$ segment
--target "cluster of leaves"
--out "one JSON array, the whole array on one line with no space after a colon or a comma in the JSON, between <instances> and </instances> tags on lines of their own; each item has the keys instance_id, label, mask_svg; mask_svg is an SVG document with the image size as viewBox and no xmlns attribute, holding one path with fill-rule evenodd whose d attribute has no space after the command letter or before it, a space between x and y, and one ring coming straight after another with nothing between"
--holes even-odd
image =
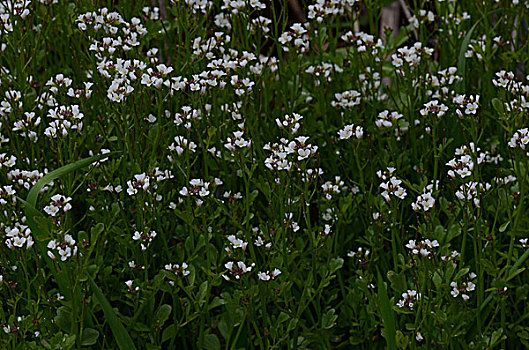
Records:
<instances>
[{"instance_id":1,"label":"cluster of leaves","mask_svg":"<svg viewBox=\"0 0 529 350\"><path fill-rule=\"evenodd\" d=\"M400 32L380 32L379 17L387 1L319 0L304 5L303 24L292 18L287 1L160 1L160 8L147 1L121 1L104 8L94 1L10 0L0 4L0 318L0 343L5 348L61 349L80 348L235 348L400 348L528 346L526 269L529 247L527 228L528 142L527 22L529 7L517 1L456 2L452 1L408 2Z\"/></svg>"}]
</instances>

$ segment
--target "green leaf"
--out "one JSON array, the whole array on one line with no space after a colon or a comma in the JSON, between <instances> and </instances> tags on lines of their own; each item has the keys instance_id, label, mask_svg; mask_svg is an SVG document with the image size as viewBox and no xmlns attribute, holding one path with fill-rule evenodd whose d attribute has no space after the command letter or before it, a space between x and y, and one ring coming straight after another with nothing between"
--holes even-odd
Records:
<instances>
[{"instance_id":1,"label":"green leaf","mask_svg":"<svg viewBox=\"0 0 529 350\"><path fill-rule=\"evenodd\" d=\"M396 337L397 343L399 349L407 349L409 344L409 341L408 336L405 335L399 330L397 333Z\"/></svg>"},{"instance_id":2,"label":"green leaf","mask_svg":"<svg viewBox=\"0 0 529 350\"><path fill-rule=\"evenodd\" d=\"M279 315L276 322L278 323L276 324L280 324L288 320L291 317L288 314L282 311Z\"/></svg>"},{"instance_id":3,"label":"green leaf","mask_svg":"<svg viewBox=\"0 0 529 350\"><path fill-rule=\"evenodd\" d=\"M331 274L342 268L344 262L343 258L332 258L329 264L329 269Z\"/></svg>"},{"instance_id":4,"label":"green leaf","mask_svg":"<svg viewBox=\"0 0 529 350\"><path fill-rule=\"evenodd\" d=\"M338 317L338 315L335 315L335 309L330 309L323 315L322 320L322 328L325 329L329 329L333 327Z\"/></svg>"},{"instance_id":5,"label":"green leaf","mask_svg":"<svg viewBox=\"0 0 529 350\"><path fill-rule=\"evenodd\" d=\"M159 308L156 313L155 318L156 322L161 326L166 322L170 315L172 311L172 307L168 304L164 304L159 307Z\"/></svg>"},{"instance_id":6,"label":"green leaf","mask_svg":"<svg viewBox=\"0 0 529 350\"><path fill-rule=\"evenodd\" d=\"M208 307L208 311L212 309L225 304L225 303L224 299L218 298L220 297L215 296L211 303L210 303Z\"/></svg>"},{"instance_id":7,"label":"green leaf","mask_svg":"<svg viewBox=\"0 0 529 350\"><path fill-rule=\"evenodd\" d=\"M109 325L116 340L117 344L121 350L136 350L134 343L130 337L128 333L115 313L110 304L100 289L96 284L92 278L92 277L88 275L88 280L93 290L94 295L100 304L103 310L106 319Z\"/></svg>"},{"instance_id":8,"label":"green leaf","mask_svg":"<svg viewBox=\"0 0 529 350\"><path fill-rule=\"evenodd\" d=\"M466 274L467 274L470 269L467 267L465 268L464 268L457 272L457 273L454 278L454 280L457 280L462 277Z\"/></svg>"},{"instance_id":9,"label":"green leaf","mask_svg":"<svg viewBox=\"0 0 529 350\"><path fill-rule=\"evenodd\" d=\"M290 331L295 329L297 325L298 321L298 318L292 318L289 323L287 327L287 332L291 332Z\"/></svg>"},{"instance_id":10,"label":"green leaf","mask_svg":"<svg viewBox=\"0 0 529 350\"><path fill-rule=\"evenodd\" d=\"M91 244L95 244L99 236L104 230L105 227L103 223L99 223L92 227L90 232L91 234Z\"/></svg>"},{"instance_id":11,"label":"green leaf","mask_svg":"<svg viewBox=\"0 0 529 350\"><path fill-rule=\"evenodd\" d=\"M206 296L208 288L208 281L205 281L200 285L198 294L197 295L197 301L200 306L202 306L205 301Z\"/></svg>"},{"instance_id":12,"label":"green leaf","mask_svg":"<svg viewBox=\"0 0 529 350\"><path fill-rule=\"evenodd\" d=\"M442 282L442 281L441 277L437 271L435 271L432 279L436 288L439 290L441 286Z\"/></svg>"},{"instance_id":13,"label":"green leaf","mask_svg":"<svg viewBox=\"0 0 529 350\"><path fill-rule=\"evenodd\" d=\"M506 339L506 335L502 336L503 330L503 328L500 328L493 332L493 333L490 340L490 348L492 348L497 345L500 341Z\"/></svg>"},{"instance_id":14,"label":"green leaf","mask_svg":"<svg viewBox=\"0 0 529 350\"><path fill-rule=\"evenodd\" d=\"M395 350L397 349L396 341L396 337L395 318L394 313L391 307L387 293L386 286L379 271L377 271L378 277L378 289L379 303L381 312L382 320L384 326L383 333L384 337L386 340L388 349Z\"/></svg>"},{"instance_id":15,"label":"green leaf","mask_svg":"<svg viewBox=\"0 0 529 350\"><path fill-rule=\"evenodd\" d=\"M498 114L503 115L504 113L503 104L500 99L496 98L493 98L491 101L492 106L493 108Z\"/></svg>"},{"instance_id":16,"label":"green leaf","mask_svg":"<svg viewBox=\"0 0 529 350\"><path fill-rule=\"evenodd\" d=\"M72 331L73 319L72 317L70 308L69 308L65 306L62 306L57 309L57 314L54 318L54 322L58 325L60 329L67 333L71 333Z\"/></svg>"},{"instance_id":17,"label":"green leaf","mask_svg":"<svg viewBox=\"0 0 529 350\"><path fill-rule=\"evenodd\" d=\"M506 281L508 281L512 279L524 271L525 271L525 268L520 268L516 270L512 270L511 268L509 275L506 279Z\"/></svg>"},{"instance_id":18,"label":"green leaf","mask_svg":"<svg viewBox=\"0 0 529 350\"><path fill-rule=\"evenodd\" d=\"M216 334L207 334L204 338L203 349L212 350L220 350L220 342Z\"/></svg>"},{"instance_id":19,"label":"green leaf","mask_svg":"<svg viewBox=\"0 0 529 350\"><path fill-rule=\"evenodd\" d=\"M520 256L520 257L511 268L509 272L509 275L511 275L527 260L529 256L529 250L526 250L522 256Z\"/></svg>"},{"instance_id":20,"label":"green leaf","mask_svg":"<svg viewBox=\"0 0 529 350\"><path fill-rule=\"evenodd\" d=\"M387 272L387 276L391 284L391 288L397 292L400 293L406 290L407 285L406 280L404 273L404 272L397 274L392 271Z\"/></svg>"},{"instance_id":21,"label":"green leaf","mask_svg":"<svg viewBox=\"0 0 529 350\"><path fill-rule=\"evenodd\" d=\"M219 322L217 327L222 336L226 341L227 342L228 341L232 331L232 328L229 324L228 326L228 321L225 319L228 318L224 314Z\"/></svg>"},{"instance_id":22,"label":"green leaf","mask_svg":"<svg viewBox=\"0 0 529 350\"><path fill-rule=\"evenodd\" d=\"M90 346L95 344L96 343L99 336L99 332L96 330L92 328L84 328L83 331L81 339L81 345L84 346Z\"/></svg>"},{"instance_id":23,"label":"green leaf","mask_svg":"<svg viewBox=\"0 0 529 350\"><path fill-rule=\"evenodd\" d=\"M510 223L510 221L507 221L507 222L501 225L499 229L499 232L502 233L506 230Z\"/></svg>"},{"instance_id":24,"label":"green leaf","mask_svg":"<svg viewBox=\"0 0 529 350\"><path fill-rule=\"evenodd\" d=\"M162 338L161 342L163 343L175 337L176 335L177 329L174 323L165 328L162 334Z\"/></svg>"}]
</instances>

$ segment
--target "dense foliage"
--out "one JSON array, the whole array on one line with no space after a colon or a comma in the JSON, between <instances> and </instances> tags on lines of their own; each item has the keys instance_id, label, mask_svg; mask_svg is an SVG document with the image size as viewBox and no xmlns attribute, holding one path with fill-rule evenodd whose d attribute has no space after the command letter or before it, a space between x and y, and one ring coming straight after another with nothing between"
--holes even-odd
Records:
<instances>
[{"instance_id":1,"label":"dense foliage","mask_svg":"<svg viewBox=\"0 0 529 350\"><path fill-rule=\"evenodd\" d=\"M0 0L0 324L0 344L7 349L135 348L142 349L181 349L477 348L529 346L527 264L529 253L527 206L529 158L527 55L529 6L523 1L405 1L400 28L381 32L381 12L392 1L318 0L300 4L302 16L286 1L261 2L256 0L107 1Z\"/></svg>"}]
</instances>

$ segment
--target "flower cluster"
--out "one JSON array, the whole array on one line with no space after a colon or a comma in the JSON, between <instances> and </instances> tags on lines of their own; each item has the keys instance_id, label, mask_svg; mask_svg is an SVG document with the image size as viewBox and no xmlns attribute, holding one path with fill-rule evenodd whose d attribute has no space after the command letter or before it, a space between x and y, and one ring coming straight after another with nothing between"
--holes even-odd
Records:
<instances>
[{"instance_id":1,"label":"flower cluster","mask_svg":"<svg viewBox=\"0 0 529 350\"><path fill-rule=\"evenodd\" d=\"M465 293L475 291L476 286L474 282L470 281L473 280L478 276L475 273L471 272L466 280L466 281L458 283L455 281L450 282L450 287L452 287L451 294L456 299L459 295L465 301L469 300L469 295Z\"/></svg>"},{"instance_id":2,"label":"flower cluster","mask_svg":"<svg viewBox=\"0 0 529 350\"><path fill-rule=\"evenodd\" d=\"M72 207L72 206L69 202L73 199L70 197L66 197L62 195L58 194L55 194L55 195L51 197L51 201L49 205L44 208L44 210L48 215L55 216L61 211L66 212L73 208Z\"/></svg>"},{"instance_id":3,"label":"flower cluster","mask_svg":"<svg viewBox=\"0 0 529 350\"><path fill-rule=\"evenodd\" d=\"M433 184L429 184L423 189L423 193L417 197L416 201L411 204L413 210L417 212L418 211L422 209L425 212L430 210L434 206L436 201L434 197L433 196L433 190L434 186ZM436 189L438 186L437 184Z\"/></svg>"},{"instance_id":4,"label":"flower cluster","mask_svg":"<svg viewBox=\"0 0 529 350\"><path fill-rule=\"evenodd\" d=\"M404 199L407 195L406 189L401 186L402 181L393 176L394 168L387 168L388 172L383 173L380 171L377 172L377 176L385 181L380 184L379 186L382 190L381 194L383 198L384 198L386 202L391 202L391 195L400 199Z\"/></svg>"},{"instance_id":5,"label":"flower cluster","mask_svg":"<svg viewBox=\"0 0 529 350\"><path fill-rule=\"evenodd\" d=\"M195 153L196 151L197 146L193 141L189 141L189 140L182 136L175 136L174 138L174 142L170 144L167 148L169 151L176 152L178 156L182 155L186 149L190 151L191 153ZM171 155L167 155L168 159L172 164L175 160Z\"/></svg>"},{"instance_id":6,"label":"flower cluster","mask_svg":"<svg viewBox=\"0 0 529 350\"><path fill-rule=\"evenodd\" d=\"M375 125L380 129L390 128L397 124L398 120L402 118L404 116L403 115L395 111L391 112L387 110L386 110L379 113L375 122Z\"/></svg>"},{"instance_id":7,"label":"flower cluster","mask_svg":"<svg viewBox=\"0 0 529 350\"><path fill-rule=\"evenodd\" d=\"M529 142L529 129L527 128L521 128L523 129L518 129L513 135L507 145L511 148L519 148L525 151L526 147ZM528 149L527 154L529 157L529 151Z\"/></svg>"},{"instance_id":8,"label":"flower cluster","mask_svg":"<svg viewBox=\"0 0 529 350\"><path fill-rule=\"evenodd\" d=\"M235 249L242 249L243 251L246 250L248 243L238 238L234 235L229 235L227 238L231 246L232 247L225 247L225 250L229 253L227 254L231 254L231 249L232 248Z\"/></svg>"},{"instance_id":9,"label":"flower cluster","mask_svg":"<svg viewBox=\"0 0 529 350\"><path fill-rule=\"evenodd\" d=\"M235 262L231 261L228 262L224 264L225 268L230 272L233 277L238 280L243 275L251 271L255 265L255 263L252 263L252 264L248 266L242 261ZM230 277L224 274L221 276L226 280L230 281Z\"/></svg>"},{"instance_id":10,"label":"flower cluster","mask_svg":"<svg viewBox=\"0 0 529 350\"><path fill-rule=\"evenodd\" d=\"M316 65L312 65L308 67L305 71L305 73L310 74L319 79L314 80L315 86L320 86L321 81L332 82L332 78L331 74L336 73L343 73L343 69L339 65L325 62L320 63L322 64Z\"/></svg>"},{"instance_id":11,"label":"flower cluster","mask_svg":"<svg viewBox=\"0 0 529 350\"><path fill-rule=\"evenodd\" d=\"M271 170L285 170L290 171L294 164L292 160L293 156L297 154L297 161L301 161L307 159L311 156L316 154L319 146L308 144L307 141L310 138L306 136L299 136L290 141L284 138L280 138L280 143L275 143L271 145L268 143L262 148L273 153L265 159L265 166Z\"/></svg>"},{"instance_id":12,"label":"flower cluster","mask_svg":"<svg viewBox=\"0 0 529 350\"><path fill-rule=\"evenodd\" d=\"M134 280L129 280L123 283L127 284L126 285L129 293L135 293L139 291L139 286L133 286Z\"/></svg>"},{"instance_id":13,"label":"flower cluster","mask_svg":"<svg viewBox=\"0 0 529 350\"><path fill-rule=\"evenodd\" d=\"M453 99L453 103L457 106L456 110L456 114L457 114L459 118L463 118L467 115L475 115L479 106L479 100L480 96L478 95L473 96L471 95L467 97L466 95L456 95ZM462 108L464 111L464 115L461 111Z\"/></svg>"},{"instance_id":14,"label":"flower cluster","mask_svg":"<svg viewBox=\"0 0 529 350\"><path fill-rule=\"evenodd\" d=\"M407 290L407 292L402 293L402 299L401 299L395 304L400 308L408 307L412 311L415 305L421 298L421 294L419 293L415 290Z\"/></svg>"},{"instance_id":15,"label":"flower cluster","mask_svg":"<svg viewBox=\"0 0 529 350\"><path fill-rule=\"evenodd\" d=\"M449 88L452 85L462 82L462 77L457 75L457 67L450 67L439 71L435 74L427 73L424 80L427 87L426 95L432 99L447 101L449 101L449 97L453 95L454 91Z\"/></svg>"},{"instance_id":16,"label":"flower cluster","mask_svg":"<svg viewBox=\"0 0 529 350\"><path fill-rule=\"evenodd\" d=\"M47 169L44 170L44 172L40 172L37 170L30 171L17 169L13 169L7 173L8 180L12 182L15 186L19 186L28 190L41 178L47 173ZM45 192L54 185L54 181L52 181L42 188L41 192ZM2 156L0 155L0 161Z\"/></svg>"},{"instance_id":17,"label":"flower cluster","mask_svg":"<svg viewBox=\"0 0 529 350\"><path fill-rule=\"evenodd\" d=\"M5 233L6 238L5 243L9 249L20 248L26 247L26 249L30 249L34 245L34 241L31 234L31 229L26 225L21 224L16 222L13 228L8 226L2 227Z\"/></svg>"},{"instance_id":18,"label":"flower cluster","mask_svg":"<svg viewBox=\"0 0 529 350\"><path fill-rule=\"evenodd\" d=\"M357 1L355 0L318 0L313 4L308 6L308 13L307 17L311 20L314 20L318 23L322 23L324 19L330 16L342 15L347 12L351 11Z\"/></svg>"},{"instance_id":19,"label":"flower cluster","mask_svg":"<svg viewBox=\"0 0 529 350\"><path fill-rule=\"evenodd\" d=\"M259 280L264 281L274 280L276 277L282 273L279 269L275 268L272 272L268 271L264 272L258 272L258 276Z\"/></svg>"},{"instance_id":20,"label":"flower cluster","mask_svg":"<svg viewBox=\"0 0 529 350\"><path fill-rule=\"evenodd\" d=\"M153 230L149 230L147 229L142 232L140 232L136 230L132 236L132 239L136 241L140 241L141 248L142 250L146 250L152 241L157 235L157 232Z\"/></svg>"},{"instance_id":21,"label":"flower cluster","mask_svg":"<svg viewBox=\"0 0 529 350\"><path fill-rule=\"evenodd\" d=\"M480 198L478 198L479 193L483 194L482 193L491 189L491 185L488 183L481 183L472 181L461 185L455 193L456 196L459 200L464 201L472 202L476 207L480 207Z\"/></svg>"},{"instance_id":22,"label":"flower cluster","mask_svg":"<svg viewBox=\"0 0 529 350\"><path fill-rule=\"evenodd\" d=\"M402 68L406 63L409 67L418 66L422 60L428 58L432 55L434 50L430 48L424 47L423 49L422 43L418 42L411 47L406 46L404 47L398 48L396 53L391 56L393 65L396 69L397 72L403 75L406 74Z\"/></svg>"},{"instance_id":23,"label":"flower cluster","mask_svg":"<svg viewBox=\"0 0 529 350\"><path fill-rule=\"evenodd\" d=\"M181 265L177 264L172 264L170 263L165 265L164 268L166 270L172 272L176 275L179 275L186 276L190 274L190 272L188 269L188 264L184 261Z\"/></svg>"},{"instance_id":24,"label":"flower cluster","mask_svg":"<svg viewBox=\"0 0 529 350\"><path fill-rule=\"evenodd\" d=\"M441 103L437 100L433 100L425 104L424 103L424 108L420 110L420 114L425 117L432 115L438 118L441 118L448 111L448 107L442 103Z\"/></svg>"},{"instance_id":25,"label":"flower cluster","mask_svg":"<svg viewBox=\"0 0 529 350\"><path fill-rule=\"evenodd\" d=\"M362 139L364 135L364 131L362 127L357 125L356 127L354 124L348 124L350 125L345 125L342 129L338 131L338 135L340 138L340 140L345 140L349 139L353 136L357 139Z\"/></svg>"},{"instance_id":26,"label":"flower cluster","mask_svg":"<svg viewBox=\"0 0 529 350\"><path fill-rule=\"evenodd\" d=\"M71 106L60 106L54 109L50 109L48 112L48 118L51 118L52 120L47 128L45 129L44 134L49 137L53 138L57 138L59 136L64 136L68 135L69 130L76 130L81 131L83 127L83 123L82 121L84 114L80 112L78 104Z\"/></svg>"},{"instance_id":27,"label":"flower cluster","mask_svg":"<svg viewBox=\"0 0 529 350\"><path fill-rule=\"evenodd\" d=\"M429 239L425 239L418 244L416 244L416 240L409 240L408 244L404 246L409 249L412 255L420 255L424 257L428 257L429 259L433 259L434 255L433 249L439 247L439 244L437 240L430 241Z\"/></svg>"},{"instance_id":28,"label":"flower cluster","mask_svg":"<svg viewBox=\"0 0 529 350\"><path fill-rule=\"evenodd\" d=\"M55 251L57 252L61 260L61 261L65 261L73 256L77 256L78 247L76 246L76 242L71 235L65 233L63 240L59 242L56 240L50 240L47 245L48 251L47 253L50 258L54 260L56 259L54 252Z\"/></svg>"},{"instance_id":29,"label":"flower cluster","mask_svg":"<svg viewBox=\"0 0 529 350\"><path fill-rule=\"evenodd\" d=\"M361 95L358 91L354 90L350 90L340 93L336 93L335 96L335 100L330 103L334 107L340 107L344 109L350 109L357 105L361 104Z\"/></svg>"},{"instance_id":30,"label":"flower cluster","mask_svg":"<svg viewBox=\"0 0 529 350\"><path fill-rule=\"evenodd\" d=\"M326 182L321 186L324 193L325 197L327 200L331 200L333 194L338 194L342 192L342 191L346 191L348 187L344 185L346 183L342 180L340 176L335 176L335 180L334 182L328 181Z\"/></svg>"},{"instance_id":31,"label":"flower cluster","mask_svg":"<svg viewBox=\"0 0 529 350\"><path fill-rule=\"evenodd\" d=\"M165 170L163 171L156 167L151 173L147 173L135 174L133 179L127 181L127 193L131 196L138 194L140 190L143 191L155 191L158 187L158 182L164 181L170 179L174 177L170 170ZM158 198L161 199L161 197Z\"/></svg>"},{"instance_id":32,"label":"flower cluster","mask_svg":"<svg viewBox=\"0 0 529 350\"><path fill-rule=\"evenodd\" d=\"M40 117L35 118L35 112L24 112L25 119L20 119L14 122L14 126L11 131L17 131L20 135L20 136L29 138L32 142L37 142L38 136L36 129L40 125L41 121Z\"/></svg>"},{"instance_id":33,"label":"flower cluster","mask_svg":"<svg viewBox=\"0 0 529 350\"><path fill-rule=\"evenodd\" d=\"M461 179L466 177L471 176L474 169L474 161L472 155L477 153L477 158L476 160L478 165L484 161L486 157L486 153L481 152L480 153L481 149L476 147L474 143L471 142L468 148L465 144L459 148L456 148L455 153L456 157L447 162L446 165L452 168L448 172L448 176L455 179L457 174ZM458 159L457 156L461 156Z\"/></svg>"},{"instance_id":34,"label":"flower cluster","mask_svg":"<svg viewBox=\"0 0 529 350\"><path fill-rule=\"evenodd\" d=\"M299 23L295 23L290 27L290 31L285 32L280 36L278 40L282 45L283 50L288 52L290 50L289 46L292 45L294 46L297 52L305 52L309 47L310 36L309 36L306 25Z\"/></svg>"},{"instance_id":35,"label":"flower cluster","mask_svg":"<svg viewBox=\"0 0 529 350\"><path fill-rule=\"evenodd\" d=\"M233 133L233 137L228 137L226 142L224 145L225 148L232 152L234 152L239 148L250 148L253 141L244 139L244 132L242 131L236 131L234 132Z\"/></svg>"},{"instance_id":36,"label":"flower cluster","mask_svg":"<svg viewBox=\"0 0 529 350\"><path fill-rule=\"evenodd\" d=\"M381 38L376 38L372 35L362 32L353 33L352 31L348 31L340 37L344 42L354 44L358 53L361 54L370 54L375 57L375 61L380 61L378 55L384 48L383 42Z\"/></svg>"},{"instance_id":37,"label":"flower cluster","mask_svg":"<svg viewBox=\"0 0 529 350\"><path fill-rule=\"evenodd\" d=\"M280 129L288 129L292 135L296 134L300 126L299 120L304 119L302 115L296 113L292 113L292 116L291 116L287 114L284 116L284 120L281 121L279 118L276 118L276 122Z\"/></svg>"},{"instance_id":38,"label":"flower cluster","mask_svg":"<svg viewBox=\"0 0 529 350\"><path fill-rule=\"evenodd\" d=\"M348 257L357 259L357 260L360 265L364 265L367 264L370 251L361 247L359 247L355 253L355 251L351 251L347 253Z\"/></svg>"},{"instance_id":39,"label":"flower cluster","mask_svg":"<svg viewBox=\"0 0 529 350\"><path fill-rule=\"evenodd\" d=\"M189 183L189 188L185 186L179 191L180 195L187 197L188 196L194 196L205 197L211 194L210 189L223 183L220 179L216 179L210 182L207 182L202 179L192 179Z\"/></svg>"}]
</instances>

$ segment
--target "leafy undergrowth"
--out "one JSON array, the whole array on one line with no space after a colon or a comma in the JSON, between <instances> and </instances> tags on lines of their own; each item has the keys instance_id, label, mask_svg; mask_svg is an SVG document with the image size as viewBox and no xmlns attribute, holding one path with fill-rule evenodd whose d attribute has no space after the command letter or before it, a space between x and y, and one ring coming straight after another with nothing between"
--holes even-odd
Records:
<instances>
[{"instance_id":1,"label":"leafy undergrowth","mask_svg":"<svg viewBox=\"0 0 529 350\"><path fill-rule=\"evenodd\" d=\"M155 8L152 1L107 1L8 0L0 2L0 318L0 344L7 349L182 349L477 348L520 348L529 346L527 264L529 253L527 207L529 160L527 20L529 8L523 1L408 1L398 33L380 32L380 13L391 1L320 0L299 4L307 18L302 24L285 1L203 0L163 1Z\"/></svg>"}]
</instances>

